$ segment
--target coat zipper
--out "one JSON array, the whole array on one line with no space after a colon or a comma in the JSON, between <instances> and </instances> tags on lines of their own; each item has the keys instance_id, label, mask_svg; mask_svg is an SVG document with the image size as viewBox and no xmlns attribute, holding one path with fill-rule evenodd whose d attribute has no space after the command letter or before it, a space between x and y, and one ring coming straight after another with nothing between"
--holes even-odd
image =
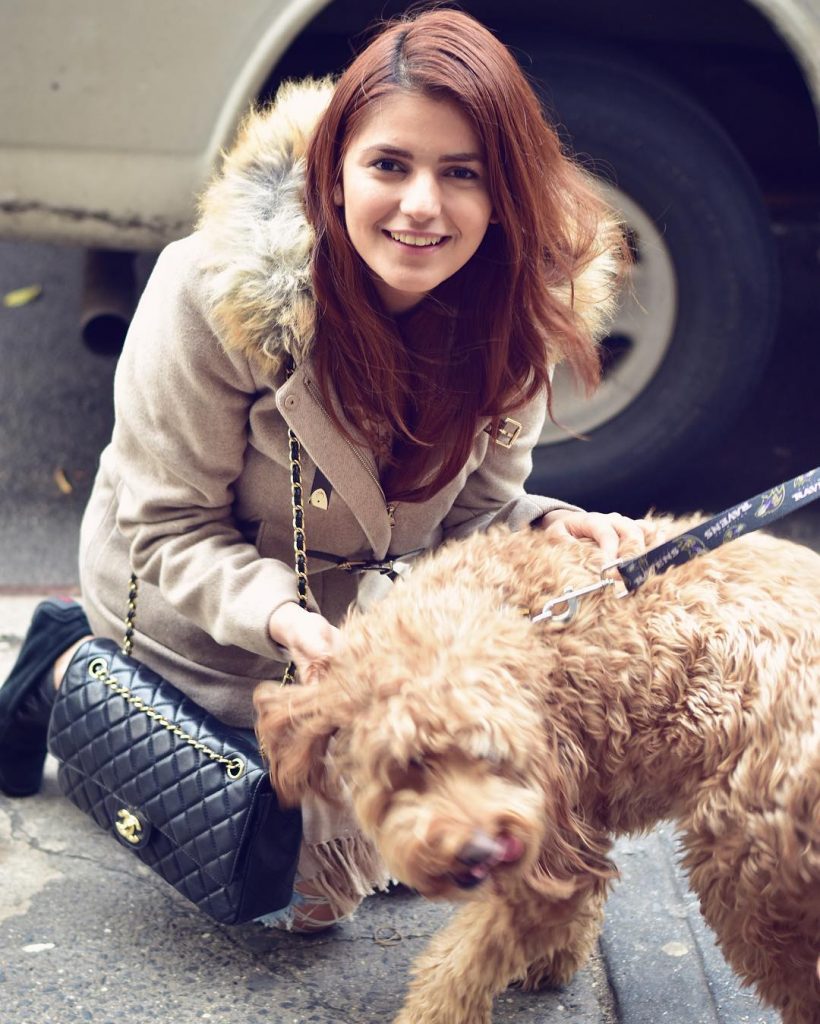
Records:
<instances>
[{"instance_id":1,"label":"coat zipper","mask_svg":"<svg viewBox=\"0 0 820 1024\"><path fill-rule=\"evenodd\" d=\"M342 439L358 460L379 489L383 500L391 529L396 526L395 518L397 503L388 502L380 481L362 454L346 435L341 434ZM321 400L312 387L310 381L305 378L304 381L306 388L327 419L331 419Z\"/></svg>"}]
</instances>

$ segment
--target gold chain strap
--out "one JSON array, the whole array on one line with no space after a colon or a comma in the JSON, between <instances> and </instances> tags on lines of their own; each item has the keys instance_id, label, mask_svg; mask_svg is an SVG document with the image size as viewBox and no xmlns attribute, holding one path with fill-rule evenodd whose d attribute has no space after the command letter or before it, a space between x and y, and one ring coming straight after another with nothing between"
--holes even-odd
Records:
<instances>
[{"instance_id":1,"label":"gold chain strap","mask_svg":"<svg viewBox=\"0 0 820 1024\"><path fill-rule=\"evenodd\" d=\"M233 780L241 778L245 771L245 762L238 755L230 758L220 754L190 735L166 718L140 698L133 695L129 689L121 685L108 671L108 665L104 658L98 657L89 662L88 672L92 677L104 683L138 710L142 711L150 718L197 750L216 762L225 765L228 777ZM132 656L137 605L138 581L136 574L132 572L130 576L124 636L121 649L125 656Z\"/></svg>"},{"instance_id":2,"label":"gold chain strap","mask_svg":"<svg viewBox=\"0 0 820 1024\"><path fill-rule=\"evenodd\" d=\"M110 675L105 659L97 657L89 665L88 672L94 678L104 683L138 710L212 760L226 766L227 775L232 779L239 779L245 772L245 762L239 757L228 758L218 753L185 732L139 698ZM299 441L293 430L289 428L288 433L291 480L292 520L294 539L294 562L300 607L307 608L307 590L308 584L301 471L301 453ZM130 578L122 651L127 657L132 655L135 626L138 578L132 571ZM296 669L294 661L290 661L283 674L281 685L293 684ZM288 367L288 377L293 371L292 360Z\"/></svg>"},{"instance_id":3,"label":"gold chain strap","mask_svg":"<svg viewBox=\"0 0 820 1024\"><path fill-rule=\"evenodd\" d=\"M308 583L306 546L300 453L300 443L294 431L289 428L288 433L290 469L291 477L292 520L294 540L294 563L300 607L306 608ZM295 663L291 660L286 666L280 685L288 685L293 683L296 669ZM287 369L288 379L292 373L294 368L293 360L289 359Z\"/></svg>"},{"instance_id":4,"label":"gold chain strap","mask_svg":"<svg viewBox=\"0 0 820 1024\"><path fill-rule=\"evenodd\" d=\"M169 731L212 760L225 766L229 778L238 779L245 773L245 762L239 756L227 757L218 753L177 726L140 698L134 695L127 687L123 686L110 674L107 661L101 657L94 657L88 665L88 674L95 679L102 682L138 710L143 712L150 718Z\"/></svg>"},{"instance_id":5,"label":"gold chain strap","mask_svg":"<svg viewBox=\"0 0 820 1024\"><path fill-rule=\"evenodd\" d=\"M136 603L138 588L138 577L132 572L130 576L127 607L125 619L125 631L121 651L127 656L131 656L133 649L133 638L135 630L134 622L136 614Z\"/></svg>"}]
</instances>

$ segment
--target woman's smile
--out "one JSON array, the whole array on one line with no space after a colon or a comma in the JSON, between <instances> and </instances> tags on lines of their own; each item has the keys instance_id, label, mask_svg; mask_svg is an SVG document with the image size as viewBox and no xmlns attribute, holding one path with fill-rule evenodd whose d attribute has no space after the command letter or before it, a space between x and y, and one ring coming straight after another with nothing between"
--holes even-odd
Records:
<instances>
[{"instance_id":1,"label":"woman's smile","mask_svg":"<svg viewBox=\"0 0 820 1024\"><path fill-rule=\"evenodd\" d=\"M407 231L395 231L388 229L384 229L384 233L394 241L409 248L422 249L430 249L439 247L447 240L447 236L423 234L420 234Z\"/></svg>"}]
</instances>

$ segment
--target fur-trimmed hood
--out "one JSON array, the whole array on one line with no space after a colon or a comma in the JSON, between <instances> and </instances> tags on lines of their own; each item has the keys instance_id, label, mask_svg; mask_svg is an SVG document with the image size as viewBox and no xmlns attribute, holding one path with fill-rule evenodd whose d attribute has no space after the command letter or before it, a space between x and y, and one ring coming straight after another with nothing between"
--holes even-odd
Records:
<instances>
[{"instance_id":1,"label":"fur-trimmed hood","mask_svg":"<svg viewBox=\"0 0 820 1024\"><path fill-rule=\"evenodd\" d=\"M284 84L270 108L251 112L241 125L236 142L224 158L222 170L201 198L199 229L206 239L205 286L210 309L227 347L244 352L249 358L265 356L277 363L288 353L298 362L305 353L315 330L315 304L309 267L315 234L306 219L303 204L305 156L311 133L333 94L331 79Z\"/></svg>"},{"instance_id":2,"label":"fur-trimmed hood","mask_svg":"<svg viewBox=\"0 0 820 1024\"><path fill-rule=\"evenodd\" d=\"M286 353L299 362L309 349L315 326L315 305L310 268L314 233L306 218L303 204L305 156L310 137L335 88L330 78L284 84L271 107L251 112L242 124L233 147L225 155L221 169L201 199L198 229L205 239L204 285L207 304L227 348L278 366ZM614 309L613 281L618 272L618 259L613 247L613 222L602 224L600 251L574 282L574 307L596 339L601 336ZM570 290L568 285L561 295L569 303Z\"/></svg>"}]
</instances>

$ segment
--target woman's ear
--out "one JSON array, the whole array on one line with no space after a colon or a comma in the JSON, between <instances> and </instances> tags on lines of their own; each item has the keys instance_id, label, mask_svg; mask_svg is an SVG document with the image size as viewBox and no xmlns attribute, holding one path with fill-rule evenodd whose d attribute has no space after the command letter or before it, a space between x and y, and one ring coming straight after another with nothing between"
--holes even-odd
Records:
<instances>
[{"instance_id":1,"label":"woman's ear","mask_svg":"<svg viewBox=\"0 0 820 1024\"><path fill-rule=\"evenodd\" d=\"M333 201L336 206L340 207L344 207L344 200L342 186L340 182L334 187L333 194Z\"/></svg>"},{"instance_id":2,"label":"woman's ear","mask_svg":"<svg viewBox=\"0 0 820 1024\"><path fill-rule=\"evenodd\" d=\"M255 690L256 731L262 751L270 766L270 776L273 787L283 806L296 806L308 790L332 800L338 795L338 786L327 760L327 748L331 739L342 724L343 701L335 699L321 683L284 687L276 683L262 683Z\"/></svg>"}]
</instances>

